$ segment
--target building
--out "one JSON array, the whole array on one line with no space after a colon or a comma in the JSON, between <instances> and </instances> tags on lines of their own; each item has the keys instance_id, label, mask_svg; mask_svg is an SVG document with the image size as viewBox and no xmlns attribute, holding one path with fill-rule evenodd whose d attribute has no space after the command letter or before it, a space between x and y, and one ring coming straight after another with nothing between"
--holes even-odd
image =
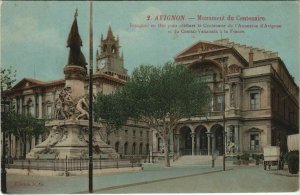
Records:
<instances>
[{"instance_id":1,"label":"building","mask_svg":"<svg viewBox=\"0 0 300 195\"><path fill-rule=\"evenodd\" d=\"M196 116L180 123L174 131L170 139L171 147L175 156L188 155L206 155L214 153L221 155L226 151L227 155L234 155L242 153L262 153L263 146L279 146L284 154L287 150L287 135L294 134L299 132L299 88L288 71L284 63L277 53L232 42L228 39L223 39L210 42L200 41L192 45L175 56L175 61L198 73L208 85L212 93L211 107L211 111L202 116ZM154 151L160 152L162 144L160 138L154 136L153 145ZM226 133L224 138L224 128Z\"/></svg>"},{"instance_id":2,"label":"building","mask_svg":"<svg viewBox=\"0 0 300 195\"><path fill-rule=\"evenodd\" d=\"M17 113L28 114L38 118L51 119L56 118L55 113L55 103L64 87L67 78L46 82L37 80L30 78L24 78L9 90L3 92L2 97L11 100L14 109ZM97 64L96 71L93 75L93 91L95 96L98 93L106 94L113 93L115 89L124 85L128 79L127 71L124 67L124 58L122 53L120 56L120 51L119 38L114 36L111 26L109 26L106 39L101 36L100 45L100 54L97 50L96 57ZM134 123L129 121L122 129L113 133L108 136L108 143L120 154L148 154L152 139L148 126L142 123ZM23 153L24 147L17 136L11 135L8 141L8 151L9 156L19 158ZM45 139L47 135L42 135L27 141L26 152L27 154L36 144L40 143ZM78 31L76 16L75 17L70 33L77 34L81 43L81 40ZM78 62L71 61L77 58L71 55L77 55L77 53L70 52L68 60L68 64L78 64ZM84 79L84 89L88 95L88 76ZM78 59L82 59L82 62L86 62L82 53L80 53ZM106 131L103 128L103 137ZM69 48L69 40L71 36L69 34L68 43ZM86 69L85 64L81 63ZM62 72L64 67L62 66ZM120 137L124 133L126 134Z\"/></svg>"}]
</instances>

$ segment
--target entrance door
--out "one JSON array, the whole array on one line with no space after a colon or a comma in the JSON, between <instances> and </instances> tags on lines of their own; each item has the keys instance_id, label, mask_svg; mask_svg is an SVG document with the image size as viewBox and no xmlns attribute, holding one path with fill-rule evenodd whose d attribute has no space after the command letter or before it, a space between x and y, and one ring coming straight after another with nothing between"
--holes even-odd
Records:
<instances>
[{"instance_id":1,"label":"entrance door","mask_svg":"<svg viewBox=\"0 0 300 195\"><path fill-rule=\"evenodd\" d=\"M208 153L208 144L207 131L206 129L202 129L200 132L200 155L207 155Z\"/></svg>"},{"instance_id":2,"label":"entrance door","mask_svg":"<svg viewBox=\"0 0 300 195\"><path fill-rule=\"evenodd\" d=\"M215 134L215 140L216 138L215 142L216 150L218 150L219 154L219 155L223 155L224 153L224 145L223 132L223 128L220 126L216 129Z\"/></svg>"},{"instance_id":3,"label":"entrance door","mask_svg":"<svg viewBox=\"0 0 300 195\"><path fill-rule=\"evenodd\" d=\"M180 138L181 136L180 143L181 141L180 145L180 149L181 155L192 155L192 145L191 130L187 127L183 127L180 131Z\"/></svg>"}]
</instances>

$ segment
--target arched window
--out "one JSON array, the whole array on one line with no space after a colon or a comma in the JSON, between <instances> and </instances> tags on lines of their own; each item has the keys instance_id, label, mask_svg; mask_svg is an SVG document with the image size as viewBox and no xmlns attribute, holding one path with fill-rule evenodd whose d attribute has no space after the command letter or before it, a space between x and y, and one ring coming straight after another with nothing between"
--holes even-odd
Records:
<instances>
[{"instance_id":1,"label":"arched window","mask_svg":"<svg viewBox=\"0 0 300 195\"><path fill-rule=\"evenodd\" d=\"M139 148L139 155L142 155L143 153L143 143L140 143Z\"/></svg>"},{"instance_id":2,"label":"arched window","mask_svg":"<svg viewBox=\"0 0 300 195\"><path fill-rule=\"evenodd\" d=\"M136 143L133 143L132 148L132 155L135 155L136 153Z\"/></svg>"},{"instance_id":3,"label":"arched window","mask_svg":"<svg viewBox=\"0 0 300 195\"><path fill-rule=\"evenodd\" d=\"M128 144L127 141L124 145L124 155L128 155Z\"/></svg>"},{"instance_id":4,"label":"arched window","mask_svg":"<svg viewBox=\"0 0 300 195\"><path fill-rule=\"evenodd\" d=\"M116 142L115 145L115 149L118 154L119 151L119 142Z\"/></svg>"}]
</instances>

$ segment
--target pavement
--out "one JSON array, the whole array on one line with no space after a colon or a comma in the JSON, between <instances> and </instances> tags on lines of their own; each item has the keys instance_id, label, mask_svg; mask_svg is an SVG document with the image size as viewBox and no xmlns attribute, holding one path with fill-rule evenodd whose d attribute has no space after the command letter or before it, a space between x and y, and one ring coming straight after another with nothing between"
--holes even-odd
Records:
<instances>
[{"instance_id":1,"label":"pavement","mask_svg":"<svg viewBox=\"0 0 300 195\"><path fill-rule=\"evenodd\" d=\"M168 168L155 164L145 164L144 170L139 172L116 173L96 176L93 177L93 185L94 193L99 193L112 194L117 193L121 194L128 193L206 193L215 192L213 193L235 192L296 192L299 188L299 175L295 176L287 173L287 170L279 171L273 169L269 171L264 171L262 166L227 166L225 171L222 170L222 166L217 166L213 168L209 165L201 165L175 166ZM17 194L51 194L88 193L88 175L78 176L27 176L23 175L9 174L7 177L7 185L8 193Z\"/></svg>"}]
</instances>

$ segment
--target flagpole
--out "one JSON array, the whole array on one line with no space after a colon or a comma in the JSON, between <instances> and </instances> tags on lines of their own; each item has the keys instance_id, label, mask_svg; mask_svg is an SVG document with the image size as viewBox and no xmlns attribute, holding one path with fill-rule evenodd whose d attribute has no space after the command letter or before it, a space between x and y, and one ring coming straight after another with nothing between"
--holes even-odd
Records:
<instances>
[{"instance_id":1,"label":"flagpole","mask_svg":"<svg viewBox=\"0 0 300 195\"><path fill-rule=\"evenodd\" d=\"M92 111L93 111L92 107L93 99L93 77L92 79L93 73L93 29L92 18L93 20L92 13L92 1L90 1L89 4L90 12L89 31L89 65L90 63L89 68L89 143L88 147L89 155L89 173L88 171L89 179L89 192L92 193L93 193L93 160L92 141L93 133L92 129L93 125L93 116Z\"/></svg>"}]
</instances>

